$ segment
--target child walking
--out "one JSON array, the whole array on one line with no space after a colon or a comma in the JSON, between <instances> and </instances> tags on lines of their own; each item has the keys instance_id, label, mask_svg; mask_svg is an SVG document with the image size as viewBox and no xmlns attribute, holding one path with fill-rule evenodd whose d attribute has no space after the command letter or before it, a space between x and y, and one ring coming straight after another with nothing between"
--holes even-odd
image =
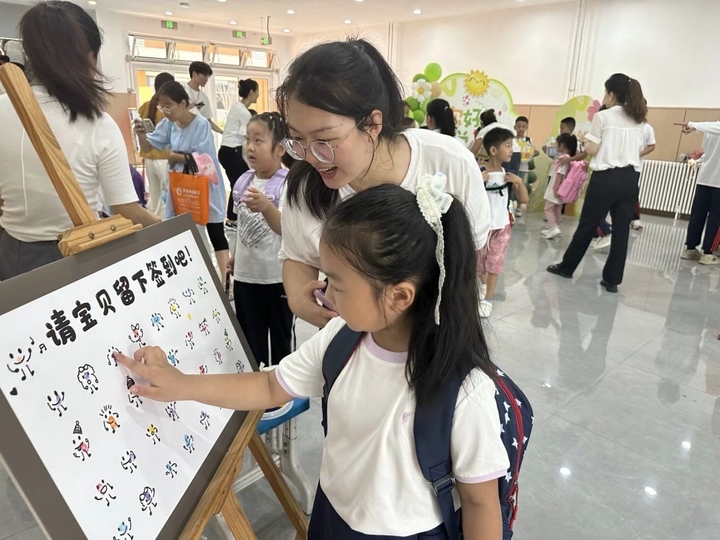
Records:
<instances>
[{"instance_id":1,"label":"child walking","mask_svg":"<svg viewBox=\"0 0 720 540\"><path fill-rule=\"evenodd\" d=\"M493 306L493 299L499 276L502 272L511 234L511 222L508 208L510 188L519 204L527 204L529 199L526 187L521 178L514 174L506 172L502 165L512 157L515 134L506 128L495 128L486 133L482 143L489 158L486 169L488 177L485 184L491 212L491 221L488 239L477 260L477 270L485 289L485 294L480 303L480 314L484 319L490 316Z\"/></svg>"},{"instance_id":2,"label":"child walking","mask_svg":"<svg viewBox=\"0 0 720 540\"><path fill-rule=\"evenodd\" d=\"M577 139L574 135L563 133L557 137L558 155L553 163L552 174L549 180L544 197L545 201L544 213L548 223L548 229L541 233L542 237L546 239L551 239L561 236L561 231L559 225L561 217L563 202L557 195L560 186L568 172L569 164L561 164L562 158L566 156L573 157L577 152Z\"/></svg>"},{"instance_id":3,"label":"child walking","mask_svg":"<svg viewBox=\"0 0 720 540\"><path fill-rule=\"evenodd\" d=\"M282 281L282 272L278 257L281 244L281 215L287 169L282 168L281 160L285 152L282 143L285 133L284 123L278 113L265 113L252 117L247 126L246 152L251 169L238 178L233 190L233 197L237 219L237 237L234 256L228 264L228 270L234 272L234 300L238 320L258 364L276 365L291 352L291 336L293 315L289 308ZM268 350L268 332L270 336L270 354Z\"/></svg>"},{"instance_id":4,"label":"child walking","mask_svg":"<svg viewBox=\"0 0 720 540\"><path fill-rule=\"evenodd\" d=\"M193 400L225 408L253 410L281 405L296 396L323 396L323 364L327 350L344 332L359 333L357 345L348 356L339 359L345 366L325 401L327 429L319 483L308 535L310 540L430 539L458 538L457 522L450 537L435 494L448 491L425 480L415 452L418 426L412 419L430 409L456 373L463 382L451 404L452 419L446 423L454 484L444 483L460 499L464 537L500 540L503 536L498 478L504 483L509 457L501 438L495 381L505 376L493 370L478 311L472 227L462 204L444 191L445 178L441 175L420 179L417 195L393 183L372 187L342 201L330 211L320 237L320 258L329 282L326 293L339 314L272 371L224 375L187 376L170 365L161 349L148 346L136 352L134 360L117 354L118 361L148 382L131 388L132 393L160 401ZM521 411L529 408L523 399Z\"/></svg>"}]
</instances>

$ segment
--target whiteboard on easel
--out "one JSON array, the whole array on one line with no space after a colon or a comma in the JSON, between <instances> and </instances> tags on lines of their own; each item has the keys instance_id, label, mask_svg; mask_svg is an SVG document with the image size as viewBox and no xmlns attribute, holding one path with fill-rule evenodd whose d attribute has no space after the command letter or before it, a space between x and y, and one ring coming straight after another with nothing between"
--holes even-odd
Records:
<instances>
[{"instance_id":1,"label":"whiteboard on easel","mask_svg":"<svg viewBox=\"0 0 720 540\"><path fill-rule=\"evenodd\" d=\"M232 373L253 370L240 338L241 332L192 221L186 215L0 284L0 337L6 365L0 378L0 421L9 427L0 442L2 458L46 534L52 538L123 539L177 538L242 422L243 414L191 402L157 403L128 393L134 377L115 362L111 354L116 350L130 356L145 344L163 347L170 361L186 374Z\"/></svg>"}]
</instances>

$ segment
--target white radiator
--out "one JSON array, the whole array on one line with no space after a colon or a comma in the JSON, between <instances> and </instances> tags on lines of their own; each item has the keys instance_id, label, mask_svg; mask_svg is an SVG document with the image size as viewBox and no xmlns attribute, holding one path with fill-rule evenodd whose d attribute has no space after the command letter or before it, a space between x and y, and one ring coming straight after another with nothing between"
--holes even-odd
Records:
<instances>
[{"instance_id":1,"label":"white radiator","mask_svg":"<svg viewBox=\"0 0 720 540\"><path fill-rule=\"evenodd\" d=\"M698 169L683 163L663 161L645 160L640 178L640 205L642 209L672 213L677 218L679 214L690 214Z\"/></svg>"}]
</instances>

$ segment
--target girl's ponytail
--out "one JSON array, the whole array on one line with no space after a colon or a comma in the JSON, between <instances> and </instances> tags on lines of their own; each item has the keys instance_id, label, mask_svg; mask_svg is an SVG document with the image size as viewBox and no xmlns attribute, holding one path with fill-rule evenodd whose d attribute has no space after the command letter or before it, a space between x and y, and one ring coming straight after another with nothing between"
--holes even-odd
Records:
<instances>
[{"instance_id":1,"label":"girl's ponytail","mask_svg":"<svg viewBox=\"0 0 720 540\"><path fill-rule=\"evenodd\" d=\"M454 114L450 105L445 99L435 99L431 100L427 107L427 115L433 118L437 126L442 134L454 137L456 130Z\"/></svg>"}]
</instances>

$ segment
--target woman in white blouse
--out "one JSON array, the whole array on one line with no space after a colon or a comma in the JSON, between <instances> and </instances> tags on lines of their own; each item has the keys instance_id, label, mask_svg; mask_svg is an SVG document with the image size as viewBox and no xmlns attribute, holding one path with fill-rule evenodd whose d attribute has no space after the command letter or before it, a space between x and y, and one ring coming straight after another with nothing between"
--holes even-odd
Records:
<instances>
[{"instance_id":1,"label":"woman in white blouse","mask_svg":"<svg viewBox=\"0 0 720 540\"><path fill-rule=\"evenodd\" d=\"M643 124L646 120L647 108L640 83L624 74L614 74L606 82L603 103L607 108L594 116L591 128L584 138L585 150L592 158L590 166L593 170L576 232L560 263L549 266L547 271L570 279L582 259L598 225L610 211L613 229L610 253L603 270L601 285L609 292L617 292L618 285L622 282L627 253L629 230L639 192L639 179L642 162L640 153L644 145Z\"/></svg>"},{"instance_id":2,"label":"woman in white blouse","mask_svg":"<svg viewBox=\"0 0 720 540\"><path fill-rule=\"evenodd\" d=\"M102 40L97 24L82 8L70 2L49 1L35 5L22 18L19 28L28 64L33 74L33 92L92 209L98 212L103 209L103 199L111 209L136 223L150 225L161 220L140 206L132 182L124 141L118 126L107 113L103 112L109 93L97 68L97 58ZM0 123L2 130L0 141L0 197L4 202L0 219L0 280L8 279L60 259L57 236L74 227L7 96L0 96Z\"/></svg>"}]
</instances>

